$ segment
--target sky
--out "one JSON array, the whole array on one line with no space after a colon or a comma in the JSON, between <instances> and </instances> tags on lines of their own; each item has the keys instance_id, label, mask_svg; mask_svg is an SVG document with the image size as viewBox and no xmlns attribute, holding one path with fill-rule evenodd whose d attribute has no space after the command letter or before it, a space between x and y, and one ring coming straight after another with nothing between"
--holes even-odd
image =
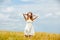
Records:
<instances>
[{"instance_id":1,"label":"sky","mask_svg":"<svg viewBox=\"0 0 60 40\"><path fill-rule=\"evenodd\" d=\"M60 0L0 0L0 30L11 31L20 31L18 32L22 31L23 33L25 26L26 23L22 14L24 13L31 12L36 15L40 17L38 18L33 22L33 26L34 26L36 32L42 32L55 33L60 33Z\"/></svg>"}]
</instances>

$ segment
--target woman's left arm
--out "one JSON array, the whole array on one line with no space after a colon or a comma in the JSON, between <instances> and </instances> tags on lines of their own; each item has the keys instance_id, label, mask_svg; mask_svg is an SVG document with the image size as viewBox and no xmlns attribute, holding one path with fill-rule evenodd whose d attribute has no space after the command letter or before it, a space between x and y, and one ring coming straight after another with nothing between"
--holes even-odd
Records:
<instances>
[{"instance_id":1,"label":"woman's left arm","mask_svg":"<svg viewBox=\"0 0 60 40\"><path fill-rule=\"evenodd\" d=\"M32 19L34 20L39 17L34 15L36 17Z\"/></svg>"}]
</instances>

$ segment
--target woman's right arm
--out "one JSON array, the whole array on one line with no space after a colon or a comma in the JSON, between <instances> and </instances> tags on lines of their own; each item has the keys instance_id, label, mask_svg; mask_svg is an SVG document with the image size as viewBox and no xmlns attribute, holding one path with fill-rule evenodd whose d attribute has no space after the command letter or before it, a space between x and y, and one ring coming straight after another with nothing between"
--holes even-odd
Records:
<instances>
[{"instance_id":1,"label":"woman's right arm","mask_svg":"<svg viewBox=\"0 0 60 40\"><path fill-rule=\"evenodd\" d=\"M23 15L25 19L26 21L27 19L27 14L23 14Z\"/></svg>"}]
</instances>

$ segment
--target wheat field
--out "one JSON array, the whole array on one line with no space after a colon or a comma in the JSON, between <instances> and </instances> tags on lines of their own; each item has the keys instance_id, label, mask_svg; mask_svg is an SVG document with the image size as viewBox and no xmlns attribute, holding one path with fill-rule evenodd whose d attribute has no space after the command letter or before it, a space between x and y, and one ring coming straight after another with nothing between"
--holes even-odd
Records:
<instances>
[{"instance_id":1,"label":"wheat field","mask_svg":"<svg viewBox=\"0 0 60 40\"><path fill-rule=\"evenodd\" d=\"M22 32L16 32L4 31L0 31L0 40L60 40L60 34L51 33L41 32L37 32L36 31L35 36L31 37L33 38L28 38L24 37L24 33Z\"/></svg>"}]
</instances>

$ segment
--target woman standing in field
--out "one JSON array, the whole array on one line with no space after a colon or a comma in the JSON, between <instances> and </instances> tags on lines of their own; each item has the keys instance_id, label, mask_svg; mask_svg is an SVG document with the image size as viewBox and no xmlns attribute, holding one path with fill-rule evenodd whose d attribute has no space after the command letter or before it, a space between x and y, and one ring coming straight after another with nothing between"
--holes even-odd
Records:
<instances>
[{"instance_id":1,"label":"woman standing in field","mask_svg":"<svg viewBox=\"0 0 60 40\"><path fill-rule=\"evenodd\" d=\"M31 37L35 34L34 30L34 26L33 28L32 23L38 16L32 14L32 12L28 12L27 14L23 14L24 18L26 21L26 26L24 32L25 37Z\"/></svg>"}]
</instances>

